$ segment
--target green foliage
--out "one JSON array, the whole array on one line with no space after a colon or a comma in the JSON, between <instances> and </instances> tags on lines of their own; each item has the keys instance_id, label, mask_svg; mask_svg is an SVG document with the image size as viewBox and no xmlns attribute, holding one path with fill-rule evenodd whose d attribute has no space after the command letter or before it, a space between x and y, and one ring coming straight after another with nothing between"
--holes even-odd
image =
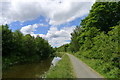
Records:
<instances>
[{"instance_id":1,"label":"green foliage","mask_svg":"<svg viewBox=\"0 0 120 80\"><path fill-rule=\"evenodd\" d=\"M61 46L56 49L57 52L68 52L69 50L69 44L65 44Z\"/></svg>"},{"instance_id":2,"label":"green foliage","mask_svg":"<svg viewBox=\"0 0 120 80\"><path fill-rule=\"evenodd\" d=\"M120 57L120 41L119 43L120 39L120 2L116 3L118 2L96 2L92 7L92 8L89 14L86 18L82 20L81 25L81 27L79 27L77 26L73 33L70 35L72 35L71 42L69 46L70 49L72 53L76 52L75 54L76 56L81 58L85 61L88 60L86 63L88 64L97 71L103 75L108 78L116 78L120 77Z\"/></svg>"},{"instance_id":3,"label":"green foliage","mask_svg":"<svg viewBox=\"0 0 120 80\"><path fill-rule=\"evenodd\" d=\"M60 52L56 51L54 54L55 56L60 57L61 57L66 54L65 52L61 52L60 50Z\"/></svg>"},{"instance_id":4,"label":"green foliage","mask_svg":"<svg viewBox=\"0 0 120 80\"><path fill-rule=\"evenodd\" d=\"M5 25L3 25L1 26L0 27L2 27L2 52L3 50L2 54L3 52L2 56L10 55L10 53L11 53L13 49L12 50L13 46L14 45L10 45L13 44L13 40L12 42L13 36L11 30L8 29L8 25L3 26Z\"/></svg>"},{"instance_id":5,"label":"green foliage","mask_svg":"<svg viewBox=\"0 0 120 80\"><path fill-rule=\"evenodd\" d=\"M69 47L72 53L73 52L77 52L79 49L80 45L78 44L79 40L78 36L80 35L82 31L83 31L81 27L77 26L74 31L71 35L72 35L71 42ZM80 33L80 31L81 31L81 32ZM82 44L82 43L81 42L81 44Z\"/></svg>"},{"instance_id":6,"label":"green foliage","mask_svg":"<svg viewBox=\"0 0 120 80\"><path fill-rule=\"evenodd\" d=\"M0 26L1 28L2 26L2 44L3 48L2 46L3 52L2 51L3 61L3 68L8 67L6 66L12 65L16 63L31 62L41 60L41 59L45 59L51 56L53 56L53 52L54 52L53 48L49 45L48 41L47 41L42 38L38 36L36 38L30 35L31 34L23 35L20 31L16 30L15 32L12 32L10 29L9 31L8 25L4 25Z\"/></svg>"},{"instance_id":7,"label":"green foliage","mask_svg":"<svg viewBox=\"0 0 120 80\"><path fill-rule=\"evenodd\" d=\"M89 27L96 27L102 31L108 32L107 31L111 30L110 26L111 27L117 25L117 23L120 19L120 13L119 15L120 11L119 8L120 10L120 2L97 2L92 6L92 10L91 10L89 15L83 20L82 20L81 24L84 28Z\"/></svg>"},{"instance_id":8,"label":"green foliage","mask_svg":"<svg viewBox=\"0 0 120 80\"><path fill-rule=\"evenodd\" d=\"M58 62L56 66L50 69L45 76L47 77L45 78L75 78L74 72L72 70L71 64L72 65L70 62L70 60L68 56L66 55L65 54L62 58L62 60Z\"/></svg>"},{"instance_id":9,"label":"green foliage","mask_svg":"<svg viewBox=\"0 0 120 80\"><path fill-rule=\"evenodd\" d=\"M103 60L97 59L89 59L82 56L79 56L79 58L92 68L102 75L105 77L103 78L119 78L119 74L120 70L117 66L116 68L114 65L113 66L111 62L104 62Z\"/></svg>"}]
</instances>

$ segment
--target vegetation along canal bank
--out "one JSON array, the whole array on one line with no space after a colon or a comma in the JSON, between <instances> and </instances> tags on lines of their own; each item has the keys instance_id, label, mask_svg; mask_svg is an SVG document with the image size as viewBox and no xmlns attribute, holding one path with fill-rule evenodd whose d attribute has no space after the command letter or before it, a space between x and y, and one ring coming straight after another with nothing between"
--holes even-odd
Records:
<instances>
[{"instance_id":1,"label":"vegetation along canal bank","mask_svg":"<svg viewBox=\"0 0 120 80\"><path fill-rule=\"evenodd\" d=\"M116 2L95 2L91 8L90 13L81 21L80 25L77 26L71 34L71 39L70 43L62 45L62 46L55 48L52 47L48 42L48 41L39 36L34 37L29 34L24 35L18 30L17 30L13 32L12 31L7 24L5 25L1 25L0 28L2 32L2 61L3 77L7 78L8 77L12 76L13 77L25 77L29 78L31 77L29 76L37 78L42 76L41 75L46 78L75 78L76 76L80 77L89 78L87 77L92 76L88 72L93 73L88 70L88 68L83 68L81 71L80 68L85 64L81 65L82 61L86 63L86 64L104 77L107 78L120 78L120 41L120 1ZM51 62L55 55L56 56L57 56L60 55L62 59L53 67L49 67L51 66ZM77 70L74 67L78 68L79 72L84 72L82 73L78 73L80 75L77 75ZM68 58L71 57L65 54L68 53L72 54L72 58ZM77 57L81 60L79 63L79 60L75 58ZM32 68L30 69L26 69L27 67ZM57 29L56 29L52 31L57 31ZM19 70L23 71L25 72L20 72ZM97 74L94 74L92 78ZM82 71L85 69L87 71ZM80 66L81 67L76 67L76 66ZM55 37L57 37L56 34ZM44 66L47 65L46 67ZM6 73L11 73L9 74ZM28 76L25 75L27 74Z\"/></svg>"},{"instance_id":2,"label":"vegetation along canal bank","mask_svg":"<svg viewBox=\"0 0 120 80\"><path fill-rule=\"evenodd\" d=\"M70 58L68 57L69 56L64 53L63 57L62 55L62 60L59 61L56 65L56 66L51 67L51 68L44 76L47 78L75 78L75 73L74 75L73 67L70 61Z\"/></svg>"},{"instance_id":3,"label":"vegetation along canal bank","mask_svg":"<svg viewBox=\"0 0 120 80\"><path fill-rule=\"evenodd\" d=\"M68 52L76 56L87 64L92 68L98 72L106 78L120 78L120 42L119 43L120 39L120 1L116 2L98 2L94 3L94 4L91 9L90 12L86 18L82 20L82 21L79 26L77 26L71 35L71 42L68 44L66 44L57 48L57 52L58 51Z\"/></svg>"},{"instance_id":4,"label":"vegetation along canal bank","mask_svg":"<svg viewBox=\"0 0 120 80\"><path fill-rule=\"evenodd\" d=\"M24 35L19 31L17 30L14 32L12 32L9 28L7 24L5 25L0 26L1 28L2 26L2 63L3 75L4 73L3 78L5 74L5 77L15 77L19 76L17 77L19 78L23 70L27 68L25 67L33 68L32 70L33 70L33 74L35 75L34 73L34 69L38 70L41 71L42 72L40 68L40 70L38 69L39 68L37 67L42 68L42 69L46 71L47 70L46 68L49 68L50 64L51 66L51 61L54 56L54 54L52 54L56 51L50 46L52 45L49 45L48 41L44 39L43 38L38 36L36 37L31 36L30 34ZM42 67L46 65L46 61L48 62L46 66L46 67L44 67L45 69L43 69L44 68ZM32 66L31 67L27 66L27 64ZM26 75L30 70L29 71L27 72L26 70ZM41 63L43 64L43 66L41 66ZM19 75L16 74L15 76L15 73L19 73L17 74ZM42 61L45 62L45 63L43 63L42 62ZM18 70L22 70L21 72ZM31 75L32 73L31 71L31 74L28 75ZM31 65L32 63L33 65L33 66ZM11 75L8 74L10 73ZM36 64L36 68L35 66ZM23 76L25 76L24 74ZM27 75L26 77L28 77ZM12 70L14 71L11 71Z\"/></svg>"}]
</instances>

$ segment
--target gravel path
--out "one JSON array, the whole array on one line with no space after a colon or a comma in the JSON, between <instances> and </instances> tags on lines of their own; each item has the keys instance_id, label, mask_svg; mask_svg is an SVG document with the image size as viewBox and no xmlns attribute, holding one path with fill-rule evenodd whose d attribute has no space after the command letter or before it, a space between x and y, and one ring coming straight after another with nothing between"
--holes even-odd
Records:
<instances>
[{"instance_id":1,"label":"gravel path","mask_svg":"<svg viewBox=\"0 0 120 80\"><path fill-rule=\"evenodd\" d=\"M70 54L66 54L69 56L72 63L73 67L76 77L77 78L104 78L101 76L96 72L89 67L84 63L74 56Z\"/></svg>"}]
</instances>

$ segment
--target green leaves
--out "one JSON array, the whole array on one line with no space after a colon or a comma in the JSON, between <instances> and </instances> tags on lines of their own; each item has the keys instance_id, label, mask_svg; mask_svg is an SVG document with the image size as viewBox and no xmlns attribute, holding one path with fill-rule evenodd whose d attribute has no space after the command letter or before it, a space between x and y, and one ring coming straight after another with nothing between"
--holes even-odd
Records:
<instances>
[{"instance_id":1,"label":"green leaves","mask_svg":"<svg viewBox=\"0 0 120 80\"><path fill-rule=\"evenodd\" d=\"M83 57L86 59L95 60L95 62L98 61L94 66L103 74L105 74L106 77L108 77L112 76L112 78L115 78L119 76L119 72L118 74L117 70L120 69L120 49L120 14L120 0L117 4L117 2L96 2L92 7L92 9L89 14L85 19L83 19L81 23L82 27L76 28L74 32L73 31L71 40L70 47L71 52L78 52L74 54L78 56L79 57ZM117 73L114 75L115 71ZM104 63L103 65L101 64Z\"/></svg>"},{"instance_id":2,"label":"green leaves","mask_svg":"<svg viewBox=\"0 0 120 80\"><path fill-rule=\"evenodd\" d=\"M48 41L45 40L41 37L37 36L36 38L30 35L31 34L23 35L20 31L16 30L17 31L13 32L12 31L8 29L8 25L3 25L1 26L2 28L2 45L3 53L2 51L3 57L3 62L4 60L3 64L4 65L8 65L12 63L19 62L17 63L22 62L30 62L42 59L45 59L53 55L54 50L53 49L49 44ZM7 60L6 62L4 59L8 59Z\"/></svg>"},{"instance_id":3,"label":"green leaves","mask_svg":"<svg viewBox=\"0 0 120 80\"><path fill-rule=\"evenodd\" d=\"M92 10L91 10L89 15L83 20L82 19L81 25L84 27L96 27L102 31L108 32L110 29L111 31L110 27L115 26L120 19L120 13L119 15L120 11L119 8L120 10L120 3L119 5L120 2L116 3L118 2L103 2L105 3L101 2L97 2L92 6Z\"/></svg>"},{"instance_id":4,"label":"green leaves","mask_svg":"<svg viewBox=\"0 0 120 80\"><path fill-rule=\"evenodd\" d=\"M13 45L10 45L14 42L12 40L13 36L12 31L8 29L8 25L3 26L5 25L0 26L1 28L2 26L2 46L3 56L10 55L10 54L12 51Z\"/></svg>"},{"instance_id":5,"label":"green leaves","mask_svg":"<svg viewBox=\"0 0 120 80\"><path fill-rule=\"evenodd\" d=\"M80 45L79 50L76 54L79 58L81 56L87 59L93 60L97 60L98 62L93 65L97 67L95 68L100 70L99 71L107 77L115 78L119 77L118 69L120 68L120 57L119 59L120 55L120 51L119 49L120 41L119 43L120 39L120 25L113 26L113 29L110 31L107 32L109 33L105 33L101 31L100 31L94 27L86 28L84 28L84 33L82 30L82 32L79 36L75 36L78 38L78 44ZM75 46L74 48L76 48ZM101 62L102 60L102 64Z\"/></svg>"}]
</instances>

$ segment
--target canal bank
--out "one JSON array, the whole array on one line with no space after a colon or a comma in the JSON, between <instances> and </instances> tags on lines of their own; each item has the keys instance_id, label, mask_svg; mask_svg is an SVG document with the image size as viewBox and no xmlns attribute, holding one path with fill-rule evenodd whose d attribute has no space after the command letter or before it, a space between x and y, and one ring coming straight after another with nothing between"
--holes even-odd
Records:
<instances>
[{"instance_id":1,"label":"canal bank","mask_svg":"<svg viewBox=\"0 0 120 80\"><path fill-rule=\"evenodd\" d=\"M68 57L69 56L64 53L65 54L62 58L56 65L56 66L51 67L51 69L43 76L46 78L75 78L75 77L72 65L70 61L70 58Z\"/></svg>"},{"instance_id":2,"label":"canal bank","mask_svg":"<svg viewBox=\"0 0 120 80\"><path fill-rule=\"evenodd\" d=\"M42 74L43 74L48 71L51 65L51 63L52 59L50 58L48 59L39 61L39 62L26 63L22 64L17 64L9 67L8 69L4 70L2 74L3 74L2 77L5 78L40 78Z\"/></svg>"}]
</instances>

